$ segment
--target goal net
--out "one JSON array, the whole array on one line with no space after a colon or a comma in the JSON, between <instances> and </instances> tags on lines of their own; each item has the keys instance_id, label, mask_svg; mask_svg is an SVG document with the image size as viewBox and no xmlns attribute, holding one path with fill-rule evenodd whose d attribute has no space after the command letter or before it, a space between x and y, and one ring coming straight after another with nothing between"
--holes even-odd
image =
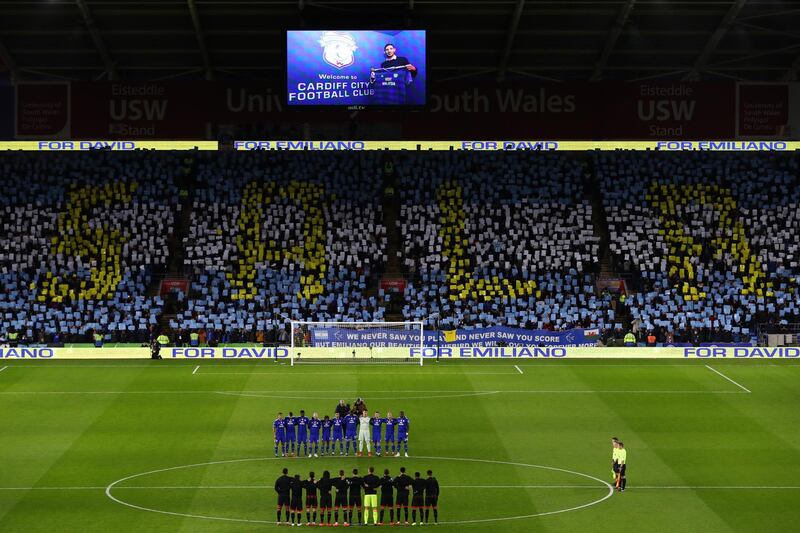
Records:
<instances>
[{"instance_id":1,"label":"goal net","mask_svg":"<svg viewBox=\"0 0 800 533\"><path fill-rule=\"evenodd\" d=\"M327 322L291 321L291 341L290 356L291 364L334 362L371 363L407 363L423 365L423 350L425 337L423 322Z\"/></svg>"}]
</instances>

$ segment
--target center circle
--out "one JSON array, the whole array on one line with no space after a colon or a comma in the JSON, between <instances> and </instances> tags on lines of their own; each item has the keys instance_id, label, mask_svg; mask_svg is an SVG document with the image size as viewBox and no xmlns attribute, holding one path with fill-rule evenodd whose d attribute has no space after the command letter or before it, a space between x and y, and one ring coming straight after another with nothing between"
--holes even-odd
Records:
<instances>
[{"instance_id":1,"label":"center circle","mask_svg":"<svg viewBox=\"0 0 800 533\"><path fill-rule=\"evenodd\" d=\"M469 462L539 469L546 471L571 475L590 480L598 483L597 488L603 488L608 490L602 497L583 504L550 511L521 515L491 518L447 521L439 522L443 524L466 524L516 520L557 514L580 510L603 502L613 495L614 487L605 481L591 475L557 467L515 462L483 459L447 457L416 456L410 459ZM162 473L216 465L227 465L239 463L280 460L287 461L281 457L259 457L216 461L176 466L148 471L127 476L111 482L105 489L105 493L108 498L117 503L138 510L174 516L211 520L245 523L274 524L274 520L262 520L217 516L191 514L152 508L139 505L126 501L112 494L113 489L139 488L135 486L130 487L120 486L124 482L143 477ZM185 486L176 488L202 488ZM158 488L171 488L169 487L154 487Z\"/></svg>"}]
</instances>

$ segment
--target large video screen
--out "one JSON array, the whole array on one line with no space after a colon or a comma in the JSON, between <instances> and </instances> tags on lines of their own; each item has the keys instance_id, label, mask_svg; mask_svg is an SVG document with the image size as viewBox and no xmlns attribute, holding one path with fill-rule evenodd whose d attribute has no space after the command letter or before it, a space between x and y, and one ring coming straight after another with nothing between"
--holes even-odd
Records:
<instances>
[{"instance_id":1,"label":"large video screen","mask_svg":"<svg viewBox=\"0 0 800 533\"><path fill-rule=\"evenodd\" d=\"M287 103L291 106L421 106L426 104L426 35L424 30L376 31L319 30L315 31L287 31Z\"/></svg>"}]
</instances>

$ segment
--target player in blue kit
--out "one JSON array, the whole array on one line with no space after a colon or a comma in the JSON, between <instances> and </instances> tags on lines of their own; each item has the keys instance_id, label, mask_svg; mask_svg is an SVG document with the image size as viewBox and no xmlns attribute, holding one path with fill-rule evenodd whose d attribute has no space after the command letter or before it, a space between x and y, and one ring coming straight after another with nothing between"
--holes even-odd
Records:
<instances>
[{"instance_id":1,"label":"player in blue kit","mask_svg":"<svg viewBox=\"0 0 800 533\"><path fill-rule=\"evenodd\" d=\"M300 416L296 418L297 436L297 455L300 456L300 452L301 444L303 447L303 454L310 456L308 452L308 428L309 418L305 416L304 410L300 410Z\"/></svg>"},{"instance_id":2,"label":"player in blue kit","mask_svg":"<svg viewBox=\"0 0 800 533\"><path fill-rule=\"evenodd\" d=\"M359 418L353 411L344 417L346 431L345 432L345 455L349 455L350 444L352 443L354 454L357 450L357 431L359 422Z\"/></svg>"},{"instance_id":3,"label":"player in blue kit","mask_svg":"<svg viewBox=\"0 0 800 533\"><path fill-rule=\"evenodd\" d=\"M397 424L397 420L392 415L391 411L387 411L387 416L384 420L385 428L385 451L387 454L395 454L396 450L395 451L396 444L395 429Z\"/></svg>"},{"instance_id":4,"label":"player in blue kit","mask_svg":"<svg viewBox=\"0 0 800 533\"><path fill-rule=\"evenodd\" d=\"M333 444L330 451L331 455L335 454L336 441L339 443L339 451L340 455L343 455L344 451L343 434L344 436L344 420L340 417L338 412L336 412L332 421L333 423Z\"/></svg>"},{"instance_id":5,"label":"player in blue kit","mask_svg":"<svg viewBox=\"0 0 800 533\"><path fill-rule=\"evenodd\" d=\"M331 443L331 434L333 425L333 421L329 418L326 414L322 422L322 455L333 454L333 447Z\"/></svg>"},{"instance_id":6,"label":"player in blue kit","mask_svg":"<svg viewBox=\"0 0 800 533\"><path fill-rule=\"evenodd\" d=\"M318 416L318 413L314 412L309 422L309 435L310 433L309 451L308 456L318 457L319 448L320 430L322 423Z\"/></svg>"},{"instance_id":7,"label":"player in blue kit","mask_svg":"<svg viewBox=\"0 0 800 533\"><path fill-rule=\"evenodd\" d=\"M409 428L410 424L409 419L404 416L404 411L400 411L399 416L396 420L397 422L398 439L397 444L397 451L395 456L400 456L400 448L403 444L405 453L405 457L408 457L408 442Z\"/></svg>"},{"instance_id":8,"label":"player in blue kit","mask_svg":"<svg viewBox=\"0 0 800 533\"><path fill-rule=\"evenodd\" d=\"M296 432L296 418L294 417L292 412L289 412L288 416L285 417L286 429L286 441L289 455L291 456L295 454L296 440L297 435Z\"/></svg>"},{"instance_id":9,"label":"player in blue kit","mask_svg":"<svg viewBox=\"0 0 800 533\"><path fill-rule=\"evenodd\" d=\"M286 446L285 421L281 413L279 412L277 417L273 423L273 428L275 448L275 455L277 458L279 447L281 448L281 455L285 457L286 451Z\"/></svg>"},{"instance_id":10,"label":"player in blue kit","mask_svg":"<svg viewBox=\"0 0 800 533\"><path fill-rule=\"evenodd\" d=\"M379 456L381 455L381 428L386 419L381 418L379 413L377 410L374 415L370 420L370 424L372 427L372 443L375 450L376 455Z\"/></svg>"}]
</instances>

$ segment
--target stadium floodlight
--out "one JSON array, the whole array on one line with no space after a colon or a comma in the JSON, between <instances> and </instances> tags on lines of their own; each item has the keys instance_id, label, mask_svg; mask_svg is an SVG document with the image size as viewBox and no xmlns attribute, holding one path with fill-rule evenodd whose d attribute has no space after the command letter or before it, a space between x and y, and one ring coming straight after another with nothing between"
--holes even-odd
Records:
<instances>
[{"instance_id":1,"label":"stadium floodlight","mask_svg":"<svg viewBox=\"0 0 800 533\"><path fill-rule=\"evenodd\" d=\"M420 321L406 322L320 322L291 320L291 340L290 359L292 367L298 363L340 362L397 364L402 363L424 364L423 350L425 337L424 323Z\"/></svg>"}]
</instances>

